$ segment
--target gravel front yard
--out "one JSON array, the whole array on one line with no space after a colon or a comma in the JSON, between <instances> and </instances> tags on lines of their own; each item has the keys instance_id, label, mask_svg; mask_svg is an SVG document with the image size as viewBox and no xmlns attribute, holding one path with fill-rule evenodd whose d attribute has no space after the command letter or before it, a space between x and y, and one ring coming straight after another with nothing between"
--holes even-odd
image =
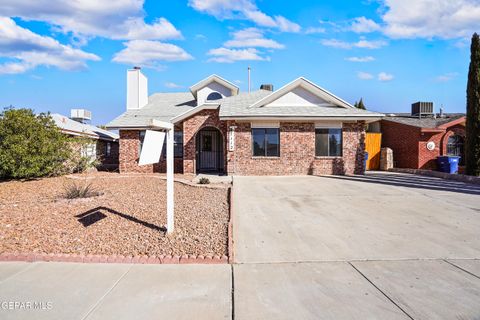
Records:
<instances>
[{"instance_id":1,"label":"gravel front yard","mask_svg":"<svg viewBox=\"0 0 480 320\"><path fill-rule=\"evenodd\" d=\"M166 213L166 184L164 180L151 176L124 176L113 173L87 176L93 187L104 195L85 199L67 200L62 198L66 186L74 181L83 184L86 178L76 179L61 177L24 182L14 181L0 183L0 253L50 253L144 255L227 255L229 209L228 208L228 189L196 187L175 182L175 232L171 235L165 235Z\"/></svg>"}]
</instances>

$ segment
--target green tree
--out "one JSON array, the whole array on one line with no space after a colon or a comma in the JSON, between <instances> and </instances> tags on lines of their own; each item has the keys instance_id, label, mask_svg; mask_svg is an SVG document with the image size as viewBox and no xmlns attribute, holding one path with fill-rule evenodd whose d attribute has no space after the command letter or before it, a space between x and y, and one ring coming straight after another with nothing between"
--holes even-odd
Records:
<instances>
[{"instance_id":1,"label":"green tree","mask_svg":"<svg viewBox=\"0 0 480 320\"><path fill-rule=\"evenodd\" d=\"M0 114L0 178L31 178L49 176L55 175L63 173L64 165L65 161L71 156L71 150L69 143L70 139L60 131L49 114L43 114L35 115L32 109L22 109L6 108Z\"/></svg>"},{"instance_id":2,"label":"green tree","mask_svg":"<svg viewBox=\"0 0 480 320\"><path fill-rule=\"evenodd\" d=\"M359 101L354 103L354 105L356 108L366 110L366 108L363 102L363 98L362 97Z\"/></svg>"},{"instance_id":3,"label":"green tree","mask_svg":"<svg viewBox=\"0 0 480 320\"><path fill-rule=\"evenodd\" d=\"M466 157L465 161L466 165L466 174L478 176L480 175L480 41L479 36L476 32L472 37L471 48L471 54L467 87L467 104L466 127L466 146L465 153Z\"/></svg>"}]
</instances>

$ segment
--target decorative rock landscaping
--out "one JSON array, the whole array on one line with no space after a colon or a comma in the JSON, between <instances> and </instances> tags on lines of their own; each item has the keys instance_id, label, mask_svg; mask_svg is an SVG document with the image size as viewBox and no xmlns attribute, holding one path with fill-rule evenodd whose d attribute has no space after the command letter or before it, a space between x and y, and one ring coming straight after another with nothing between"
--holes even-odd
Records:
<instances>
[{"instance_id":1,"label":"decorative rock landscaping","mask_svg":"<svg viewBox=\"0 0 480 320\"><path fill-rule=\"evenodd\" d=\"M62 197L66 186L72 181L71 177L50 178L27 182L13 181L0 183L0 260L101 262L148 263L226 263L228 259L228 238L229 212L228 187L206 188L175 182L175 232L170 235L165 234L166 212L166 192L165 181L159 176L127 176L111 173L80 176L75 177L75 182L92 183L92 187L104 194L100 196L82 199L68 200Z\"/></svg>"}]
</instances>

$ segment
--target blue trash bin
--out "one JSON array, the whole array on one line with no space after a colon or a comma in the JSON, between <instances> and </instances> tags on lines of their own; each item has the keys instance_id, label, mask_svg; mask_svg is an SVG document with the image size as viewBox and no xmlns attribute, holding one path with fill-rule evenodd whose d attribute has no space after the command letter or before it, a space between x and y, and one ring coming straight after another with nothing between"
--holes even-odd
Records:
<instances>
[{"instance_id":1,"label":"blue trash bin","mask_svg":"<svg viewBox=\"0 0 480 320\"><path fill-rule=\"evenodd\" d=\"M452 174L458 173L458 168L460 157L458 156L441 156L437 158L437 162L439 171Z\"/></svg>"}]
</instances>

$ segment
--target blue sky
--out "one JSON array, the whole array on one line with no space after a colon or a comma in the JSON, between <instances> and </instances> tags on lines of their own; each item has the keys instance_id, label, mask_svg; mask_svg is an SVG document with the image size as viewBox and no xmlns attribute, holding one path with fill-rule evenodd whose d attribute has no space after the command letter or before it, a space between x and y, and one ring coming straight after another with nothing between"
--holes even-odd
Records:
<instances>
[{"instance_id":1,"label":"blue sky","mask_svg":"<svg viewBox=\"0 0 480 320\"><path fill-rule=\"evenodd\" d=\"M247 66L252 67L252 87L257 88L263 83L271 83L278 88L298 77L303 76L352 103L362 96L368 109L385 112L408 112L411 103L420 100L433 101L437 110L442 103L446 112L464 112L466 84L469 60L469 43L472 32L480 31L480 0L374 0L356 1L191 0L179 1L123 0L102 4L92 0L67 1L55 0L3 0L0 4L0 106L30 107L38 112L49 111L68 115L71 108L83 107L92 110L95 124L104 124L125 111L126 70L135 65L141 66L149 79L149 93L168 91L186 91L191 85L213 73L238 84L243 92L247 89Z\"/></svg>"}]
</instances>

